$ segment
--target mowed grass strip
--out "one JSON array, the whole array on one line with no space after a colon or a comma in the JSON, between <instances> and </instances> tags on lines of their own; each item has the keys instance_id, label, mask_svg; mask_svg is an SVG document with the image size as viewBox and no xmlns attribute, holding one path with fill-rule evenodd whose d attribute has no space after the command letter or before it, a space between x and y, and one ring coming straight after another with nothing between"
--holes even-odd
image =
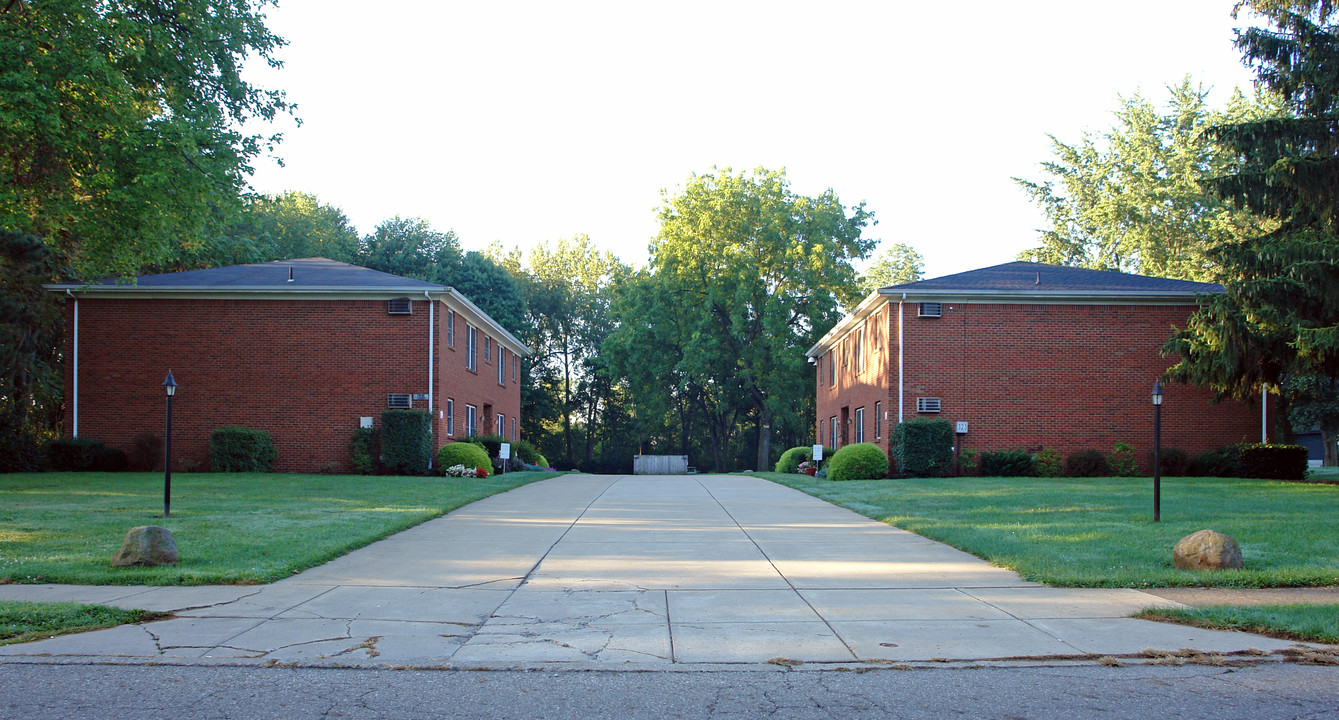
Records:
<instances>
[{"instance_id":1,"label":"mowed grass strip","mask_svg":"<svg viewBox=\"0 0 1339 720\"><path fill-rule=\"evenodd\" d=\"M1144 619L1172 622L1213 629L1237 630L1294 640L1335 644L1339 644L1339 604L1306 604L1308 605L1211 606L1183 609L1159 609L1146 611L1137 616Z\"/></svg>"},{"instance_id":2,"label":"mowed grass strip","mask_svg":"<svg viewBox=\"0 0 1339 720\"><path fill-rule=\"evenodd\" d=\"M521 472L485 479L420 477L205 473L173 473L171 517L163 519L163 475L159 473L41 473L0 475L0 582L43 583L181 585L266 583L323 563L375 541L485 497L559 474L550 472ZM139 525L160 525L172 531L181 557L177 567L111 568L108 562L130 528Z\"/></svg>"},{"instance_id":3,"label":"mowed grass strip","mask_svg":"<svg viewBox=\"0 0 1339 720\"><path fill-rule=\"evenodd\" d=\"M49 638L59 635L107 628L122 624L152 619L159 615L143 610L123 609L104 606L67 603L0 601L0 645L19 643Z\"/></svg>"},{"instance_id":4,"label":"mowed grass strip","mask_svg":"<svg viewBox=\"0 0 1339 720\"><path fill-rule=\"evenodd\" d=\"M1339 494L1338 485L1218 478L1163 478L1161 523L1152 522L1152 478L933 478L834 482L796 474L757 473L762 476L887 523L948 544L1020 573L1027 580L1069 587L1278 587L1339 585ZM1235 537L1243 548L1244 570L1188 572L1172 568L1172 549L1180 538L1207 527Z\"/></svg>"}]
</instances>

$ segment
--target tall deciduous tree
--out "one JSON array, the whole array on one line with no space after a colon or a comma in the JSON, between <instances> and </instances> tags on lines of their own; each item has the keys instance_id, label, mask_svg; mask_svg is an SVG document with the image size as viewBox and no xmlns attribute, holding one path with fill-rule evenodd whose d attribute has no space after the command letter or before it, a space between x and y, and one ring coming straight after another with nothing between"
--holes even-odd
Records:
<instances>
[{"instance_id":1,"label":"tall deciduous tree","mask_svg":"<svg viewBox=\"0 0 1339 720\"><path fill-rule=\"evenodd\" d=\"M1209 255L1210 248L1229 239L1261 230L1263 221L1205 193L1201 182L1230 170L1238 160L1204 133L1213 124L1277 115L1283 112L1277 98L1261 92L1250 100L1237 91L1222 111L1210 110L1205 101L1207 91L1187 77L1171 88L1165 110L1140 95L1120 99L1114 127L1099 135L1085 133L1078 143L1068 145L1051 135L1054 158L1041 166L1049 177L1042 181L1015 180L1045 212L1050 226L1041 231L1041 245L1020 254L1020 258L1040 262L1208 282L1216 276L1216 261Z\"/></svg>"},{"instance_id":2,"label":"tall deciduous tree","mask_svg":"<svg viewBox=\"0 0 1339 720\"><path fill-rule=\"evenodd\" d=\"M372 269L396 275L449 285L462 258L459 242L453 231L439 232L422 218L403 218L398 216L381 222L373 232L362 239L353 263Z\"/></svg>"},{"instance_id":3,"label":"tall deciduous tree","mask_svg":"<svg viewBox=\"0 0 1339 720\"><path fill-rule=\"evenodd\" d=\"M861 278L861 286L866 295L882 287L919 281L924 278L924 257L910 245L897 243L890 246L880 253Z\"/></svg>"},{"instance_id":4,"label":"tall deciduous tree","mask_svg":"<svg viewBox=\"0 0 1339 720\"><path fill-rule=\"evenodd\" d=\"M54 250L58 260L77 276L134 275L143 265L167 262L181 246L203 241L223 226L240 203L251 161L278 139L239 131L249 119L268 119L291 109L281 92L263 90L241 78L242 60L254 56L278 67L275 53L285 42L265 28L263 11L269 0L125 0L117 3L80 0L8 0L0 4L0 226L37 235Z\"/></svg>"},{"instance_id":5,"label":"tall deciduous tree","mask_svg":"<svg viewBox=\"0 0 1339 720\"><path fill-rule=\"evenodd\" d=\"M594 363L600 346L611 327L609 315L609 286L629 271L611 252L598 250L585 234L569 239L561 239L552 245L546 242L533 247L529 254L530 271L534 279L528 293L536 344L531 376L533 380L551 389L560 413L563 462L570 465L578 462L574 418L598 418L612 388L607 378L598 377L600 367ZM585 427L588 442L595 428L592 420ZM589 460L589 441L581 459Z\"/></svg>"},{"instance_id":6,"label":"tall deciduous tree","mask_svg":"<svg viewBox=\"0 0 1339 720\"><path fill-rule=\"evenodd\" d=\"M851 262L867 257L875 244L860 235L874 220L861 203L848 211L831 189L813 198L792 193L785 172L759 168L749 175L724 169L690 177L682 191L674 196L664 193L660 230L651 247L651 270L665 281L678 313L692 325L683 349L685 367L728 366L754 416L757 438L757 470L770 469L770 442L775 426L788 424L808 425L812 420L799 412L803 398L812 391L812 377L802 352L837 321L843 307L861 291Z\"/></svg>"},{"instance_id":7,"label":"tall deciduous tree","mask_svg":"<svg viewBox=\"0 0 1339 720\"><path fill-rule=\"evenodd\" d=\"M1325 0L1258 0L1245 3L1271 21L1275 28L1251 28L1238 33L1237 45L1264 85L1284 98L1292 115L1218 125L1209 132L1230 150L1238 164L1229 172L1206 183L1216 196L1272 222L1275 229L1243 239L1221 243L1212 254L1227 292L1210 300L1166 348L1181 355L1174 376L1214 387L1233 397L1252 397L1264 387L1282 395L1285 405L1307 399L1288 388L1333 380L1339 373L1339 78L1339 32L1332 3ZM1323 429L1336 425L1323 417L1318 421Z\"/></svg>"}]
</instances>

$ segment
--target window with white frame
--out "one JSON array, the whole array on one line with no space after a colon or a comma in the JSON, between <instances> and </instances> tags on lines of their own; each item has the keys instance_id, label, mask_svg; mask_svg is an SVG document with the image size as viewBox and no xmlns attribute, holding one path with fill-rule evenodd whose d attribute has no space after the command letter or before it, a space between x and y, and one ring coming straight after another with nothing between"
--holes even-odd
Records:
<instances>
[{"instance_id":1,"label":"window with white frame","mask_svg":"<svg viewBox=\"0 0 1339 720\"><path fill-rule=\"evenodd\" d=\"M446 312L446 337L448 347L454 347L454 319L455 315L453 311L448 308Z\"/></svg>"},{"instance_id":2,"label":"window with white frame","mask_svg":"<svg viewBox=\"0 0 1339 720\"><path fill-rule=\"evenodd\" d=\"M829 420L830 435L829 448L836 449L837 447L838 433L838 425L836 416L832 416Z\"/></svg>"},{"instance_id":3,"label":"window with white frame","mask_svg":"<svg viewBox=\"0 0 1339 720\"><path fill-rule=\"evenodd\" d=\"M512 378L513 382L517 382L518 378L519 360L517 355L514 352L512 355Z\"/></svg>"},{"instance_id":4,"label":"window with white frame","mask_svg":"<svg viewBox=\"0 0 1339 720\"><path fill-rule=\"evenodd\" d=\"M855 428L854 437L856 443L864 443L864 417L865 411L863 407L855 409Z\"/></svg>"},{"instance_id":5,"label":"window with white frame","mask_svg":"<svg viewBox=\"0 0 1339 720\"><path fill-rule=\"evenodd\" d=\"M447 435L454 435L454 403L453 399L447 399L445 411L446 415L446 429Z\"/></svg>"},{"instance_id":6,"label":"window with white frame","mask_svg":"<svg viewBox=\"0 0 1339 720\"><path fill-rule=\"evenodd\" d=\"M484 344L484 359L487 363L492 361L492 342L491 337L485 335Z\"/></svg>"},{"instance_id":7,"label":"window with white frame","mask_svg":"<svg viewBox=\"0 0 1339 720\"><path fill-rule=\"evenodd\" d=\"M497 373L497 381L499 385L505 385L506 379L505 349L499 346L498 354Z\"/></svg>"},{"instance_id":8,"label":"window with white frame","mask_svg":"<svg viewBox=\"0 0 1339 720\"><path fill-rule=\"evenodd\" d=\"M501 413L497 413L495 423L495 434L505 438L506 430L506 419L505 415Z\"/></svg>"},{"instance_id":9,"label":"window with white frame","mask_svg":"<svg viewBox=\"0 0 1339 720\"><path fill-rule=\"evenodd\" d=\"M829 381L830 386L835 386L836 382L836 349L835 347L827 353L828 359Z\"/></svg>"},{"instance_id":10,"label":"window with white frame","mask_svg":"<svg viewBox=\"0 0 1339 720\"><path fill-rule=\"evenodd\" d=\"M514 443L517 439L517 418L512 416L511 421L511 437Z\"/></svg>"},{"instance_id":11,"label":"window with white frame","mask_svg":"<svg viewBox=\"0 0 1339 720\"><path fill-rule=\"evenodd\" d=\"M874 425L874 436L876 440L881 437L882 423L882 402L876 402L875 406L874 415L875 420Z\"/></svg>"},{"instance_id":12,"label":"window with white frame","mask_svg":"<svg viewBox=\"0 0 1339 720\"><path fill-rule=\"evenodd\" d=\"M856 331L855 348L855 358L856 372L861 374L864 370L865 330L863 326Z\"/></svg>"},{"instance_id":13,"label":"window with white frame","mask_svg":"<svg viewBox=\"0 0 1339 720\"><path fill-rule=\"evenodd\" d=\"M477 358L478 349L477 338L477 329L467 323L467 343L466 366L468 370L477 372Z\"/></svg>"},{"instance_id":14,"label":"window with white frame","mask_svg":"<svg viewBox=\"0 0 1339 720\"><path fill-rule=\"evenodd\" d=\"M467 404L466 409L466 436L468 437L476 435L477 409L475 406Z\"/></svg>"}]
</instances>

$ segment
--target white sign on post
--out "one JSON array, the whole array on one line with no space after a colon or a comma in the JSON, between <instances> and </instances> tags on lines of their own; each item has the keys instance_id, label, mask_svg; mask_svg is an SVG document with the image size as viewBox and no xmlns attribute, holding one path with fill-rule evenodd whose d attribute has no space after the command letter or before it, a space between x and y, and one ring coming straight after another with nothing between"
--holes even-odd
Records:
<instances>
[{"instance_id":1,"label":"white sign on post","mask_svg":"<svg viewBox=\"0 0 1339 720\"><path fill-rule=\"evenodd\" d=\"M817 462L823 460L823 445L817 444L812 446L812 459Z\"/></svg>"},{"instance_id":2,"label":"white sign on post","mask_svg":"<svg viewBox=\"0 0 1339 720\"><path fill-rule=\"evenodd\" d=\"M510 443L502 443L500 446L499 457L504 460L510 459L511 449Z\"/></svg>"}]
</instances>

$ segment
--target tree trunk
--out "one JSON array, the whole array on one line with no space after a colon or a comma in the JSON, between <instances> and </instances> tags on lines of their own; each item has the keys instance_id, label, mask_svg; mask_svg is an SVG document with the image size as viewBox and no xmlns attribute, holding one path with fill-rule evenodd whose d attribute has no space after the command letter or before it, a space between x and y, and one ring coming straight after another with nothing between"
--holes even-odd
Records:
<instances>
[{"instance_id":1,"label":"tree trunk","mask_svg":"<svg viewBox=\"0 0 1339 720\"><path fill-rule=\"evenodd\" d=\"M766 472L774 468L770 465L770 447L772 415L764 403L759 409L759 419L757 424L758 436L757 472Z\"/></svg>"}]
</instances>

